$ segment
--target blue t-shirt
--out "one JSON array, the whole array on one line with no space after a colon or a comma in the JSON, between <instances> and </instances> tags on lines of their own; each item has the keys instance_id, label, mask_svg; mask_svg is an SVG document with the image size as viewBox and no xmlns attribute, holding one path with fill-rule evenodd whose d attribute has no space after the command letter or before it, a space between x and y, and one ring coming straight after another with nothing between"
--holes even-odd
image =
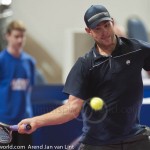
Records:
<instances>
[{"instance_id":1,"label":"blue t-shirt","mask_svg":"<svg viewBox=\"0 0 150 150\"><path fill-rule=\"evenodd\" d=\"M0 54L0 122L2 122L8 124L16 124L24 118L33 116L32 115L31 103L30 101L31 87L34 83L35 62L33 58L29 55L23 51L21 54L19 58L13 57L7 50L3 50Z\"/></svg>"},{"instance_id":2,"label":"blue t-shirt","mask_svg":"<svg viewBox=\"0 0 150 150\"><path fill-rule=\"evenodd\" d=\"M85 100L82 111L83 119L83 134L80 142L91 145L102 145L107 144L118 143L143 131L145 126L140 125L139 115L143 97L143 84L142 82L141 71L143 67L146 71L150 70L150 44L142 41L134 40L136 39L117 38L118 41L116 47L111 56L106 57L99 54L95 46L83 57L79 58L71 70L69 74L63 91L68 94L73 95L82 99ZM99 97L103 99L106 105L102 111L95 112L91 110L88 100L93 97Z\"/></svg>"}]
</instances>

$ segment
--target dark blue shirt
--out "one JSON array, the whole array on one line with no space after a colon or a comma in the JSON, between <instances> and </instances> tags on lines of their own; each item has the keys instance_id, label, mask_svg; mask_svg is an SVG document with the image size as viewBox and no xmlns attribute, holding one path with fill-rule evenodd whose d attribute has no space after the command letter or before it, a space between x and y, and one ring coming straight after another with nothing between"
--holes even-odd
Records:
<instances>
[{"instance_id":1,"label":"dark blue shirt","mask_svg":"<svg viewBox=\"0 0 150 150\"><path fill-rule=\"evenodd\" d=\"M35 69L34 64L35 64L34 60L31 56L24 52L22 52L20 57L18 58L13 57L12 55L7 52L7 50L3 50L0 54L0 122L3 122L9 124L16 124L24 118L30 117L32 114L31 104L30 100L31 86L33 85L34 81L34 71Z\"/></svg>"},{"instance_id":2,"label":"dark blue shirt","mask_svg":"<svg viewBox=\"0 0 150 150\"><path fill-rule=\"evenodd\" d=\"M141 72L143 67L146 71L150 70L150 44L140 41L133 39L117 38L117 43L116 47L111 56L103 56L98 53L95 46L83 57L79 58L71 70L67 78L65 86L63 91L69 95L73 95L82 99L85 101L82 112L83 118L83 133L82 137L81 142L92 145L101 145L106 144L117 143L125 139L133 136L139 133L143 130L144 126L140 125L139 119L139 115L143 97L143 86ZM102 111L95 112L89 107L88 100L93 97L99 97L103 99L105 103L105 106Z\"/></svg>"}]
</instances>

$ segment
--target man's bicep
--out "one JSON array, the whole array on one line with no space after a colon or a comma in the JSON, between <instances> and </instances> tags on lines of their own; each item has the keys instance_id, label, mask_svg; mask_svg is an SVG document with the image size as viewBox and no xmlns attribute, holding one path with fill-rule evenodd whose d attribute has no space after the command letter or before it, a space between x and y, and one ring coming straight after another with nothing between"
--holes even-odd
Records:
<instances>
[{"instance_id":1,"label":"man's bicep","mask_svg":"<svg viewBox=\"0 0 150 150\"><path fill-rule=\"evenodd\" d=\"M85 101L83 100L82 99L72 95L69 95L69 97L68 101L71 101L69 102L74 101L80 101L80 103L83 103Z\"/></svg>"},{"instance_id":2,"label":"man's bicep","mask_svg":"<svg viewBox=\"0 0 150 150\"><path fill-rule=\"evenodd\" d=\"M68 102L67 102L69 106L70 108L71 106L71 110L73 110L76 115L77 116L78 116L82 109L82 107L84 102L85 101L75 96L71 95L69 95Z\"/></svg>"},{"instance_id":3,"label":"man's bicep","mask_svg":"<svg viewBox=\"0 0 150 150\"><path fill-rule=\"evenodd\" d=\"M63 92L69 94L69 95L73 95L80 98L84 100L88 98L88 94L89 94L88 90L89 86L88 71L87 65L80 59L75 63L75 64L71 70L68 76L64 87Z\"/></svg>"}]
</instances>

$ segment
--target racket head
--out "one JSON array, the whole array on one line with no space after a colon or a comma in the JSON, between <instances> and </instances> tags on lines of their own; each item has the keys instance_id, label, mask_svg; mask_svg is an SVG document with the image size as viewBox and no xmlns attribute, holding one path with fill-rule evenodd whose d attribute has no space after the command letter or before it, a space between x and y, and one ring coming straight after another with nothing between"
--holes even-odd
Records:
<instances>
[{"instance_id":1,"label":"racket head","mask_svg":"<svg viewBox=\"0 0 150 150\"><path fill-rule=\"evenodd\" d=\"M0 122L0 143L4 144L9 143L11 142L12 138L12 132L9 127L9 125L5 124Z\"/></svg>"}]
</instances>

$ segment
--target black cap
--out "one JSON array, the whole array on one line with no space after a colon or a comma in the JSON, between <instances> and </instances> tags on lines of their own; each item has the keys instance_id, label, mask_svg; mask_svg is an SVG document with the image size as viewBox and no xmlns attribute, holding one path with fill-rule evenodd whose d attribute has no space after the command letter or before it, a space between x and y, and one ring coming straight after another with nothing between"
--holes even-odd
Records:
<instances>
[{"instance_id":1,"label":"black cap","mask_svg":"<svg viewBox=\"0 0 150 150\"><path fill-rule=\"evenodd\" d=\"M94 29L99 23L103 21L108 20L112 21L112 19L108 11L104 6L100 5L92 5L86 12L84 16L84 20L87 26L88 27Z\"/></svg>"}]
</instances>

